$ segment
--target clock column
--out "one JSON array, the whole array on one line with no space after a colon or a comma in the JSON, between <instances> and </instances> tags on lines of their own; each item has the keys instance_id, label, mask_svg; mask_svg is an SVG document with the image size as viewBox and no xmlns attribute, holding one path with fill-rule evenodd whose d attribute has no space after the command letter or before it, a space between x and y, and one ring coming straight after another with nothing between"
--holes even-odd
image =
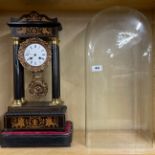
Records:
<instances>
[{"instance_id":1,"label":"clock column","mask_svg":"<svg viewBox=\"0 0 155 155\"><path fill-rule=\"evenodd\" d=\"M51 105L55 105L62 104L63 102L60 98L60 66L59 62L60 64L59 59L59 44L58 46L59 42L58 37L54 37L53 39L52 37L52 46L51 44L52 48L51 46L52 50L52 99L53 97Z\"/></svg>"},{"instance_id":2,"label":"clock column","mask_svg":"<svg viewBox=\"0 0 155 155\"><path fill-rule=\"evenodd\" d=\"M24 91L24 70L18 59L19 42L19 38L15 37L13 39L13 72L14 88L14 100L12 106L22 106L22 104L24 101L24 96L25 98Z\"/></svg>"}]
</instances>

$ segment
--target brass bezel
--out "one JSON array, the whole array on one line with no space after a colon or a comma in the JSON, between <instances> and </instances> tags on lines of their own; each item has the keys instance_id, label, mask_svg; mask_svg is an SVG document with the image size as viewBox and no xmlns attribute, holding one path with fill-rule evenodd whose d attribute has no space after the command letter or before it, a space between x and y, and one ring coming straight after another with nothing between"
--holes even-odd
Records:
<instances>
[{"instance_id":1,"label":"brass bezel","mask_svg":"<svg viewBox=\"0 0 155 155\"><path fill-rule=\"evenodd\" d=\"M18 53L18 58L20 62L24 68L33 72L36 72L43 71L47 66L51 60L51 52L50 45L45 41L39 38L29 38L24 41L25 42L20 43L20 45ZM28 46L34 43L35 43L42 45L46 50L47 54L47 56L46 60L42 65L38 66L32 66L28 64L25 60L24 55L25 50L27 47Z\"/></svg>"}]
</instances>

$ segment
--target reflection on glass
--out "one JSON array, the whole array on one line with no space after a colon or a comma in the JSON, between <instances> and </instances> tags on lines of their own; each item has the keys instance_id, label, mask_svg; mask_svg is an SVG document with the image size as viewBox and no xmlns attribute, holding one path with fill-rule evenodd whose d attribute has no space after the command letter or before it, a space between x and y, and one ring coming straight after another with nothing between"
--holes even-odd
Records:
<instances>
[{"instance_id":1,"label":"reflection on glass","mask_svg":"<svg viewBox=\"0 0 155 155\"><path fill-rule=\"evenodd\" d=\"M118 34L117 40L116 43L118 44L115 44L119 47L117 48L121 48L127 44L131 43L129 42L133 40L131 39L133 39L139 35L134 33L128 32L121 32L119 33Z\"/></svg>"},{"instance_id":2,"label":"reflection on glass","mask_svg":"<svg viewBox=\"0 0 155 155\"><path fill-rule=\"evenodd\" d=\"M98 14L92 19L87 28L86 53L86 69L87 73L86 80L86 101L87 107L86 111L87 115L86 126L86 139L87 145L92 147L129 148L137 148L141 147L152 146L152 100L151 77L151 52L152 48L151 41L151 32L150 25L146 17L136 10L122 7L113 7Z\"/></svg>"}]
</instances>

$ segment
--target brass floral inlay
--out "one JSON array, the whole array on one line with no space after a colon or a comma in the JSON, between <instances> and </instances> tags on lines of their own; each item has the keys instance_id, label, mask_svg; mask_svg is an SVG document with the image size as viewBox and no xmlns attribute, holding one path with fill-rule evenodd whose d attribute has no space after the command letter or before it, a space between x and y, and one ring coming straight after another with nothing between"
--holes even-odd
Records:
<instances>
[{"instance_id":1,"label":"brass floral inlay","mask_svg":"<svg viewBox=\"0 0 155 155\"><path fill-rule=\"evenodd\" d=\"M59 127L58 118L58 117L49 116L45 117L37 116L33 116L27 117L22 116L18 117L15 117L11 118L11 127L15 129L22 129L35 128L33 129L38 128L57 128Z\"/></svg>"},{"instance_id":2,"label":"brass floral inlay","mask_svg":"<svg viewBox=\"0 0 155 155\"><path fill-rule=\"evenodd\" d=\"M47 27L41 28L43 27L20 27L16 29L16 33L19 35L34 36L50 36L52 33L52 29Z\"/></svg>"}]
</instances>

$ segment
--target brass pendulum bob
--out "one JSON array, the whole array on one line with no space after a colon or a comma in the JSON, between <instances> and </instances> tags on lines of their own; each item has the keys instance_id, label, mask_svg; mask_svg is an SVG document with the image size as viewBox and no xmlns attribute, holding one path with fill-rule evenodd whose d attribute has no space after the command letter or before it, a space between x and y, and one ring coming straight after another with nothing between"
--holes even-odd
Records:
<instances>
[{"instance_id":1,"label":"brass pendulum bob","mask_svg":"<svg viewBox=\"0 0 155 155\"><path fill-rule=\"evenodd\" d=\"M30 94L35 97L42 97L47 95L48 91L48 86L46 82L44 80L42 76L42 72L36 72L38 73L33 73L33 77L31 82L30 83L28 87L29 91Z\"/></svg>"}]
</instances>

